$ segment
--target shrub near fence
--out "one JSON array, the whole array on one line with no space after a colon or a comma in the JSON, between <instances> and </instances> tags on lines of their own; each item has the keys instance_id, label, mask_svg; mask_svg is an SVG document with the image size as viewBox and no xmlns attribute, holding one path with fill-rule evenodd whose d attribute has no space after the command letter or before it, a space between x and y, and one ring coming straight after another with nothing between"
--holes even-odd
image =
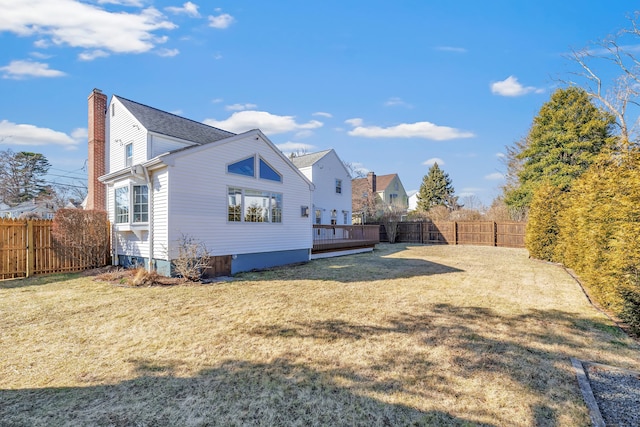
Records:
<instances>
[{"instance_id":1,"label":"shrub near fence","mask_svg":"<svg viewBox=\"0 0 640 427\"><path fill-rule=\"evenodd\" d=\"M525 233L526 223L522 222L465 221L438 221L434 222L399 222L396 242L409 243L432 244L471 245L482 245L521 248L525 248ZM388 241L384 225L381 225L380 241Z\"/></svg>"},{"instance_id":2,"label":"shrub near fence","mask_svg":"<svg viewBox=\"0 0 640 427\"><path fill-rule=\"evenodd\" d=\"M87 256L87 252L80 249L70 250L57 243L52 233L53 220L45 220L0 219L0 280L27 277L37 274L55 273L81 271L94 266L93 261ZM104 248L105 255L101 265L109 265L109 243L107 238L104 242L92 242L92 245Z\"/></svg>"}]
</instances>

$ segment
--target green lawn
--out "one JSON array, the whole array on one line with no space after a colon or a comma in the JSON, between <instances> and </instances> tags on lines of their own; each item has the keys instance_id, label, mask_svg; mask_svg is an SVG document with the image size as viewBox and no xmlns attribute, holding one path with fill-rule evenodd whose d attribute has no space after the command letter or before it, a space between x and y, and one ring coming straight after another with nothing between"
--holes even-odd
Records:
<instances>
[{"instance_id":1,"label":"green lawn","mask_svg":"<svg viewBox=\"0 0 640 427\"><path fill-rule=\"evenodd\" d=\"M571 365L570 357L640 370L640 347L590 305L576 282L559 267L527 259L525 250L487 247L390 245L382 244L372 253L318 260L299 266L239 275L233 281L204 285L128 288L78 275L55 276L0 282L0 425L90 425L119 426L142 425L388 425L587 426L590 422Z\"/></svg>"}]
</instances>

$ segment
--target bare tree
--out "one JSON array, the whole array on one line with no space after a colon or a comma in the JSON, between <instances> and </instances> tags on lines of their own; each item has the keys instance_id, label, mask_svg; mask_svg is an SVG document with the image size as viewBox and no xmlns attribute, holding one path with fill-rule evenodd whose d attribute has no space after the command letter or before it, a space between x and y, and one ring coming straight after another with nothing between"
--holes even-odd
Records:
<instances>
[{"instance_id":1,"label":"bare tree","mask_svg":"<svg viewBox=\"0 0 640 427\"><path fill-rule=\"evenodd\" d=\"M366 177L366 173L367 171L357 166L355 163L347 161L343 161L343 164L353 179L354 178L362 178Z\"/></svg>"},{"instance_id":2,"label":"bare tree","mask_svg":"<svg viewBox=\"0 0 640 427\"><path fill-rule=\"evenodd\" d=\"M636 38L640 38L640 29L638 25L640 13L636 12L629 18L630 28L623 29L616 33L596 42L592 46L577 50L573 50L569 56L572 61L579 65L579 71L572 73L578 81L574 80L564 81L566 83L583 87L590 96L602 107L616 118L616 122L620 132L618 148L623 154L638 143L639 117L633 118L630 109L634 106L640 106L640 61L634 53L634 46L627 44L631 39L637 44ZM612 82L604 82L602 76L613 67L618 70L619 75Z\"/></svg>"}]
</instances>

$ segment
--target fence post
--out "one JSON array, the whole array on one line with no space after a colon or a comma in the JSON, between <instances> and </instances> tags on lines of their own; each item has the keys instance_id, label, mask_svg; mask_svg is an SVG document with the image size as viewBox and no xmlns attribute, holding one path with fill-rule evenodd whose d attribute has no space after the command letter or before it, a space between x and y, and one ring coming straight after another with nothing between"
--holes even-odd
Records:
<instances>
[{"instance_id":1,"label":"fence post","mask_svg":"<svg viewBox=\"0 0 640 427\"><path fill-rule=\"evenodd\" d=\"M458 243L458 224L455 220L453 224L454 240L454 245L457 245Z\"/></svg>"},{"instance_id":2,"label":"fence post","mask_svg":"<svg viewBox=\"0 0 640 427\"><path fill-rule=\"evenodd\" d=\"M494 220L493 225L493 239L494 245L492 246L496 247L498 246L497 231L497 224Z\"/></svg>"},{"instance_id":3,"label":"fence post","mask_svg":"<svg viewBox=\"0 0 640 427\"><path fill-rule=\"evenodd\" d=\"M35 252L34 243L33 220L27 220L27 255L26 276L27 278L32 276L34 272L35 268Z\"/></svg>"}]
</instances>

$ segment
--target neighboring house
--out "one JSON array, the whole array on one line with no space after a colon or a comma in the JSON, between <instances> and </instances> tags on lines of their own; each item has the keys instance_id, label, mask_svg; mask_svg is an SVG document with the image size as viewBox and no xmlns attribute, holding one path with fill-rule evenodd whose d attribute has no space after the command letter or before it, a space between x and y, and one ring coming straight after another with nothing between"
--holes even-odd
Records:
<instances>
[{"instance_id":1,"label":"neighboring house","mask_svg":"<svg viewBox=\"0 0 640 427\"><path fill-rule=\"evenodd\" d=\"M354 217L359 222L365 222L370 219L380 216L388 207L393 207L406 212L408 208L408 199L407 194L397 174L393 174L378 176L373 172L369 172L366 178L359 178L352 180L352 209Z\"/></svg>"},{"instance_id":2,"label":"neighboring house","mask_svg":"<svg viewBox=\"0 0 640 427\"><path fill-rule=\"evenodd\" d=\"M391 174L389 175L377 176L377 194L384 202L384 206L392 206L405 211L408 209L408 197L406 192L398 175L399 174Z\"/></svg>"},{"instance_id":3,"label":"neighboring house","mask_svg":"<svg viewBox=\"0 0 640 427\"><path fill-rule=\"evenodd\" d=\"M106 209L112 225L112 246L114 263L125 265L140 264L166 275L171 273L171 260L177 259L179 241L186 237L205 244L211 255L230 260L230 273L308 261L312 247L311 218L300 213L312 205L313 185L274 145L259 129L235 134L184 118L114 95L107 107L107 97L96 88L89 97L89 184L88 209Z\"/></svg>"},{"instance_id":4,"label":"neighboring house","mask_svg":"<svg viewBox=\"0 0 640 427\"><path fill-rule=\"evenodd\" d=\"M50 199L33 199L14 206L9 206L5 204L0 204L0 218L8 218L15 219L26 216L35 217L42 219L53 219L56 210L55 205Z\"/></svg>"},{"instance_id":5,"label":"neighboring house","mask_svg":"<svg viewBox=\"0 0 640 427\"><path fill-rule=\"evenodd\" d=\"M418 197L419 191L417 190L413 190L407 193L408 199L408 211L413 211L417 210L418 203L419 199Z\"/></svg>"},{"instance_id":6,"label":"neighboring house","mask_svg":"<svg viewBox=\"0 0 640 427\"><path fill-rule=\"evenodd\" d=\"M292 158L293 164L316 186L313 195L313 205L310 211L314 224L321 224L346 225L351 224L351 210L352 206L351 187L351 176L341 160L333 149L320 152L308 154Z\"/></svg>"}]
</instances>

